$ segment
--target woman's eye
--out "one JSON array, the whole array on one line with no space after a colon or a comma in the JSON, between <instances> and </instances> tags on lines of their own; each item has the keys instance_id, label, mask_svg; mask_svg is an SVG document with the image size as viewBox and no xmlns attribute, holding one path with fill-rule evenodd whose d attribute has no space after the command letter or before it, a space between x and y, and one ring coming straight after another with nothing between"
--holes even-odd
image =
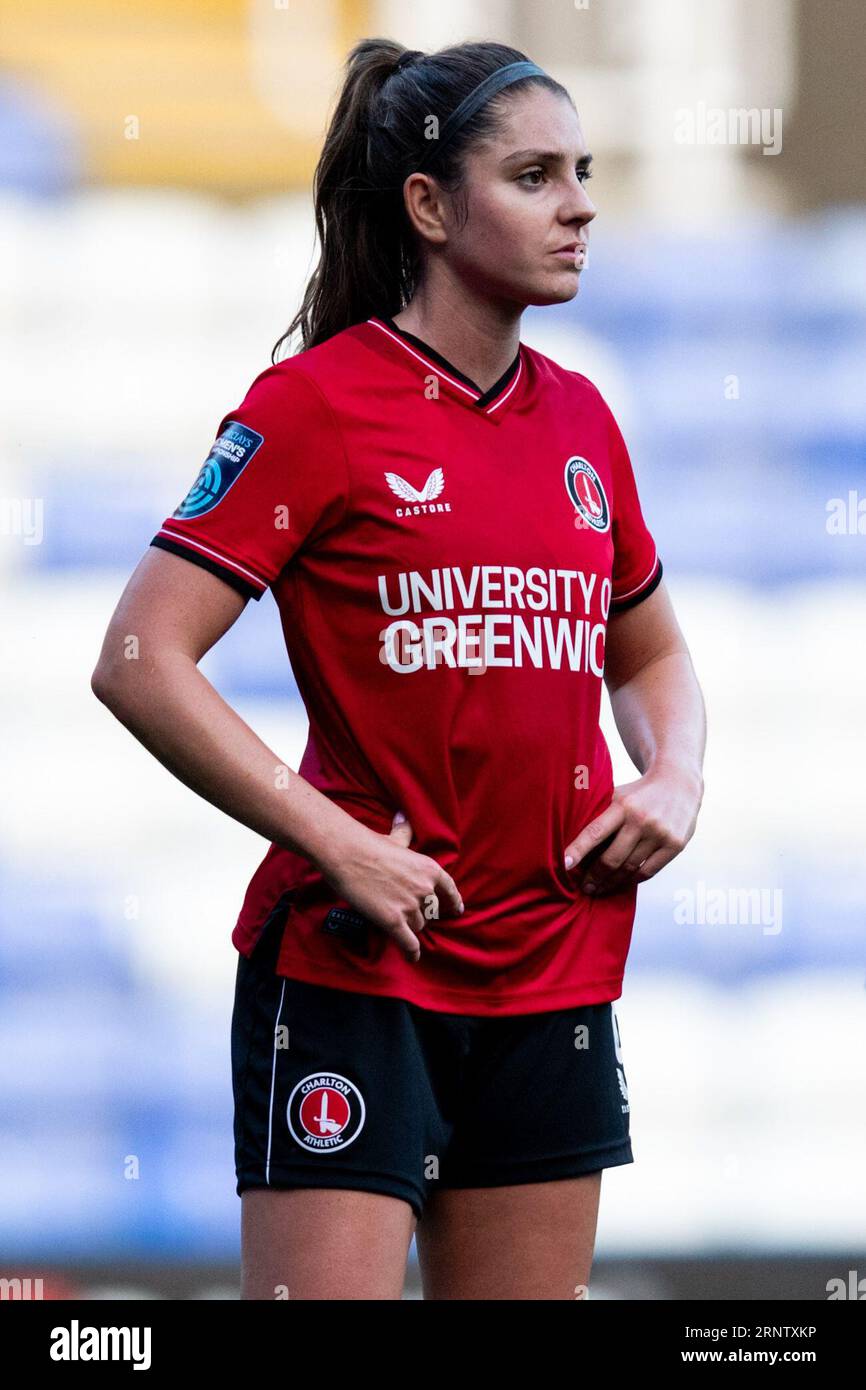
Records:
<instances>
[{"instance_id":1,"label":"woman's eye","mask_svg":"<svg viewBox=\"0 0 866 1390\"><path fill-rule=\"evenodd\" d=\"M576 171L579 181L583 184L593 176L591 169L584 167L579 167ZM519 181L528 178L533 178L533 176L543 176L545 171L541 168L536 168L525 172L519 177ZM538 187L539 183L534 183L529 186Z\"/></svg>"}]
</instances>

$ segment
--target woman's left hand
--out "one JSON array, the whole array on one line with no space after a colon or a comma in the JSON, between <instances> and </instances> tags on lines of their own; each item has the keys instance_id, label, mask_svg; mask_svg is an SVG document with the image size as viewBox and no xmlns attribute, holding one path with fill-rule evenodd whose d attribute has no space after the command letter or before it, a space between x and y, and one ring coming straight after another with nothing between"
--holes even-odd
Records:
<instances>
[{"instance_id":1,"label":"woman's left hand","mask_svg":"<svg viewBox=\"0 0 866 1390\"><path fill-rule=\"evenodd\" d=\"M703 780L699 770L673 765L665 765L650 770L637 780L615 788L610 805L598 816L586 825L566 849L566 869L580 874L580 888L593 896L602 896L627 890L653 876L683 850L693 835L703 795Z\"/></svg>"}]
</instances>

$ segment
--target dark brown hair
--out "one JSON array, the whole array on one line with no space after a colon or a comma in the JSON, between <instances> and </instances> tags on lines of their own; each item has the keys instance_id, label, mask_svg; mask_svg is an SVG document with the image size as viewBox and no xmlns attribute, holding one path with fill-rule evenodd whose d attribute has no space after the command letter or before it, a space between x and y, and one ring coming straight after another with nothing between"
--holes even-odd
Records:
<instances>
[{"instance_id":1,"label":"dark brown hair","mask_svg":"<svg viewBox=\"0 0 866 1390\"><path fill-rule=\"evenodd\" d=\"M436 115L440 128L461 102L480 82L503 66L527 59L519 50L493 42L466 43L414 58L397 71L396 61L410 50L388 39L374 38L358 42L348 55L345 78L314 175L315 223L322 251L294 320L271 350L274 363L279 346L300 329L302 351L375 314L388 317L398 313L413 296L421 267L419 248L403 203L403 183L421 159L440 185L459 198L463 187L465 151L475 142L495 134L508 95L531 82L571 97L563 86L548 76L524 76L481 106L443 147L432 152L426 134L430 117Z\"/></svg>"}]
</instances>

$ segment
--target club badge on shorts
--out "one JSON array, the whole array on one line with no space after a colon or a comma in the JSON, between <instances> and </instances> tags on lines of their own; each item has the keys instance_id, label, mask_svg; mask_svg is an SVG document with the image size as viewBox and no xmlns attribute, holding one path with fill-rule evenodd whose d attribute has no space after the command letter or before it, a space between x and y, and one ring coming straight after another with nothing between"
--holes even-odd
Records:
<instances>
[{"instance_id":1,"label":"club badge on shorts","mask_svg":"<svg viewBox=\"0 0 866 1390\"><path fill-rule=\"evenodd\" d=\"M569 498L587 526L598 532L606 531L610 524L610 510L601 480L596 470L588 460L579 456L573 456L566 461L564 479Z\"/></svg>"},{"instance_id":2,"label":"club badge on shorts","mask_svg":"<svg viewBox=\"0 0 866 1390\"><path fill-rule=\"evenodd\" d=\"M365 1104L359 1089L345 1077L334 1073L317 1073L303 1078L293 1089L287 1105L287 1121L291 1135L301 1147L311 1153L324 1154L345 1148L355 1140L363 1126L365 1118Z\"/></svg>"}]
</instances>

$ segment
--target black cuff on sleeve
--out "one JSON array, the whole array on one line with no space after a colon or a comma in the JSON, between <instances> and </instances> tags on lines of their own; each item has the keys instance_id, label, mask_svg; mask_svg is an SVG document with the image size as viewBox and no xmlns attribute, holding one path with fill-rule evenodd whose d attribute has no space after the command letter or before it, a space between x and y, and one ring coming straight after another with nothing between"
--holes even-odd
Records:
<instances>
[{"instance_id":1,"label":"black cuff on sleeve","mask_svg":"<svg viewBox=\"0 0 866 1390\"><path fill-rule=\"evenodd\" d=\"M610 612L614 613L624 611L638 604L654 592L661 580L663 572L662 562L659 558L657 571L646 587L635 594L620 600L611 599Z\"/></svg>"},{"instance_id":2,"label":"black cuff on sleeve","mask_svg":"<svg viewBox=\"0 0 866 1390\"><path fill-rule=\"evenodd\" d=\"M260 600L264 591L256 587L234 572L222 566L212 558L161 535L155 535L150 544L199 565L227 583L244 597Z\"/></svg>"}]
</instances>

